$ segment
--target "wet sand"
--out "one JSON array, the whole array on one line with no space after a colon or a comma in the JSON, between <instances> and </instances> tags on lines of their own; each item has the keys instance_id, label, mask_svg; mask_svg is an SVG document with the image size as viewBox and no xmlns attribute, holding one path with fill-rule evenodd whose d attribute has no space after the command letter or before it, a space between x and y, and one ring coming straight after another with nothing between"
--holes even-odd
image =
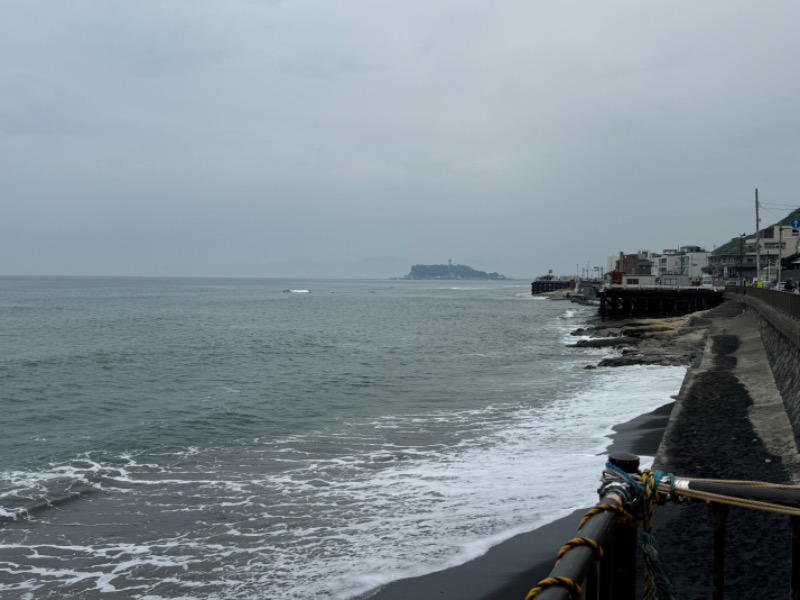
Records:
<instances>
[{"instance_id":1,"label":"wet sand","mask_svg":"<svg viewBox=\"0 0 800 600\"><path fill-rule=\"evenodd\" d=\"M589 506L528 533L518 535L490 549L485 555L459 566L426 575L393 582L378 591L362 597L374 600L408 600L413 598L423 600L495 600L522 599L532 587L549 574L554 564L556 553L563 543L574 536L581 518ZM661 408L614 427L615 432L607 453L624 451L644 456L655 456L674 403L669 403Z\"/></svg>"}]
</instances>

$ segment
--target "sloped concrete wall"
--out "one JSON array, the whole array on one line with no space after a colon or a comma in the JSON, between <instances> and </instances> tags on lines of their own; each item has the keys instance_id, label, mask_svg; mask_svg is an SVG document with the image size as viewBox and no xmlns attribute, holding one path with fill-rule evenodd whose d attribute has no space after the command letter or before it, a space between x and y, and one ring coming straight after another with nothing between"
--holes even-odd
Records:
<instances>
[{"instance_id":1,"label":"sloped concrete wall","mask_svg":"<svg viewBox=\"0 0 800 600\"><path fill-rule=\"evenodd\" d=\"M758 320L759 328L776 384L783 399L796 439L800 446L800 322L754 297L725 294L731 299L743 301Z\"/></svg>"}]
</instances>

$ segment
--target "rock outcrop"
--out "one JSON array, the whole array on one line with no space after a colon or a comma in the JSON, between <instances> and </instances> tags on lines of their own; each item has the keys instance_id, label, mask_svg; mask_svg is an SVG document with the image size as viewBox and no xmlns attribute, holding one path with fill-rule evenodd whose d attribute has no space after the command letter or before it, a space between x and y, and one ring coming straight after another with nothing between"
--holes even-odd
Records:
<instances>
[{"instance_id":1,"label":"rock outcrop","mask_svg":"<svg viewBox=\"0 0 800 600\"><path fill-rule=\"evenodd\" d=\"M711 317L724 314L726 309L724 304L716 308L680 317L606 322L574 331L572 335L591 336L586 339L579 340L571 347L596 348L609 347L620 348L620 355L603 358L596 366L601 367L612 367L636 365L689 365L699 357L703 350L711 321Z\"/></svg>"}]
</instances>

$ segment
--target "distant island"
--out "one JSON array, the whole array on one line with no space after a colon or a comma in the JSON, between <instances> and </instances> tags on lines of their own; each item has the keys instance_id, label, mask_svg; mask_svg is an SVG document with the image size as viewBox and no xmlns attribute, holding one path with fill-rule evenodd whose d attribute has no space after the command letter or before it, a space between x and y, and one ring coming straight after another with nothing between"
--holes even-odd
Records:
<instances>
[{"instance_id":1,"label":"distant island","mask_svg":"<svg viewBox=\"0 0 800 600\"><path fill-rule=\"evenodd\" d=\"M506 280L509 278L495 272L489 273L477 270L465 265L454 265L452 262L446 265L415 265L411 267L410 273L402 278L410 280Z\"/></svg>"}]
</instances>

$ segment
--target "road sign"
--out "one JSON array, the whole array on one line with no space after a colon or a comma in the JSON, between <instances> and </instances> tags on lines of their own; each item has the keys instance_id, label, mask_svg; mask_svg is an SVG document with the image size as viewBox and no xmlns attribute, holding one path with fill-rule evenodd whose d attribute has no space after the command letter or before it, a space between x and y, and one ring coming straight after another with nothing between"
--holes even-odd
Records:
<instances>
[{"instance_id":1,"label":"road sign","mask_svg":"<svg viewBox=\"0 0 800 600\"><path fill-rule=\"evenodd\" d=\"M790 223L791 227L794 229L800 229L800 219L793 219Z\"/></svg>"}]
</instances>

